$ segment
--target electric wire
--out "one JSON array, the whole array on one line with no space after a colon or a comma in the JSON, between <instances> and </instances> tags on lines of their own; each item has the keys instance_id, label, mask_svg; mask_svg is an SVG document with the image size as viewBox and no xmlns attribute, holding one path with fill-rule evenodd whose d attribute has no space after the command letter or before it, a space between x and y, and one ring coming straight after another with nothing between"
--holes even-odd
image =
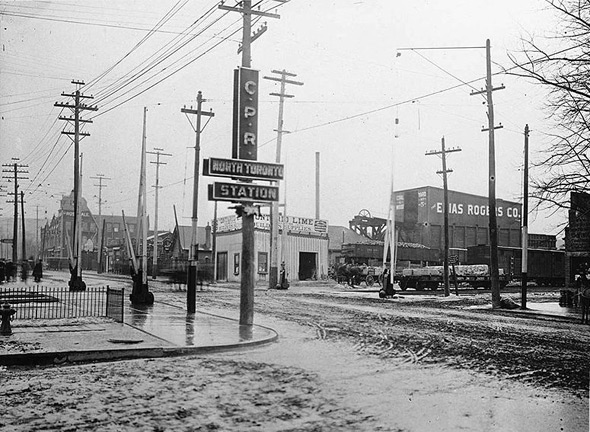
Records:
<instances>
[{"instance_id":1,"label":"electric wire","mask_svg":"<svg viewBox=\"0 0 590 432\"><path fill-rule=\"evenodd\" d=\"M156 24L150 31L133 46L130 51L125 54L125 55L106 70L88 83L84 88L84 90L89 90L94 85L104 78L111 71L127 58L143 44L160 28L182 9L188 2L188 0L179 0Z\"/></svg>"},{"instance_id":2,"label":"electric wire","mask_svg":"<svg viewBox=\"0 0 590 432\"><path fill-rule=\"evenodd\" d=\"M179 42L181 46L174 45L168 48L155 59L142 67L138 72L134 73L131 77L127 78L124 76L118 79L115 84L112 84L109 88L98 93L96 103L99 104L109 97L118 92L146 74L171 56L199 35L205 30L200 31L198 35L193 36L183 43ZM157 53L173 42L176 38L155 52ZM125 75L128 75L132 72L129 72ZM141 65L135 68L141 67Z\"/></svg>"}]
</instances>

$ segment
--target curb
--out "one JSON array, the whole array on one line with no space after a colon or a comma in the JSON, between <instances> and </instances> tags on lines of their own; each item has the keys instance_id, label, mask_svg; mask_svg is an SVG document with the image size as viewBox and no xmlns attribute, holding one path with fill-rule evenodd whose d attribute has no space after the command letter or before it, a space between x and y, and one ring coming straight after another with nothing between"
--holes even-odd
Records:
<instances>
[{"instance_id":1,"label":"curb","mask_svg":"<svg viewBox=\"0 0 590 432\"><path fill-rule=\"evenodd\" d=\"M511 314L515 315L519 315L521 317L528 317L536 319L554 320L570 322L571 323L580 323L581 318L570 316L559 315L547 313L538 312L533 310L521 310L513 309L515 310L503 309L497 309L493 312L498 312L507 315Z\"/></svg>"},{"instance_id":2,"label":"curb","mask_svg":"<svg viewBox=\"0 0 590 432\"><path fill-rule=\"evenodd\" d=\"M182 347L154 347L126 349L88 350L48 352L35 352L0 355L0 366L38 366L61 365L75 363L102 362L132 359L149 358L175 357L231 351L243 348L255 347L275 342L280 338L275 330L264 327L272 331L274 335L267 338L224 345L213 345L193 347L188 346Z\"/></svg>"}]
</instances>

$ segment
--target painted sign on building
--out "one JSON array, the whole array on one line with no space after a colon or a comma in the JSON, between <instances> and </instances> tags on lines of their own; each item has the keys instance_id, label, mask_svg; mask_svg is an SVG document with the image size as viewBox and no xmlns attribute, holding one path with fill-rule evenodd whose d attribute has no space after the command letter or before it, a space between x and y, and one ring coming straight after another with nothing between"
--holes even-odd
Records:
<instances>
[{"instance_id":1,"label":"painted sign on building","mask_svg":"<svg viewBox=\"0 0 590 432\"><path fill-rule=\"evenodd\" d=\"M427 222L431 224L442 225L444 216L443 190L439 188L426 187L418 189L396 192L396 221L405 223L406 225ZM489 214L488 198L449 190L448 214L450 223L465 226L484 226L488 224ZM504 226L519 226L521 214L521 204L500 199L496 199L496 215L498 219L498 223Z\"/></svg>"},{"instance_id":2,"label":"painted sign on building","mask_svg":"<svg viewBox=\"0 0 590 432\"><path fill-rule=\"evenodd\" d=\"M296 217L279 215L279 230L282 230L285 225L289 233L319 236L327 236L328 230L328 221L319 219ZM217 218L217 232L221 233L241 230L242 224L242 220L234 215ZM255 217L255 229L270 231L270 215L264 214Z\"/></svg>"}]
</instances>

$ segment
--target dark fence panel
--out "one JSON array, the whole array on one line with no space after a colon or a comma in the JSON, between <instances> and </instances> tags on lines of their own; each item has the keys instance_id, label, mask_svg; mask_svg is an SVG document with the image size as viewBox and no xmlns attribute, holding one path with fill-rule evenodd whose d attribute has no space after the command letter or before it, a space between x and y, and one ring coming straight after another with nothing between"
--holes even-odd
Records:
<instances>
[{"instance_id":1,"label":"dark fence panel","mask_svg":"<svg viewBox=\"0 0 590 432\"><path fill-rule=\"evenodd\" d=\"M108 285L106 288L106 316L113 319L117 322L124 322L124 288L110 288Z\"/></svg>"},{"instance_id":2,"label":"dark fence panel","mask_svg":"<svg viewBox=\"0 0 590 432\"><path fill-rule=\"evenodd\" d=\"M0 303L9 302L16 311L15 319L46 319L92 317L105 317L109 316L107 312L107 295L108 287L89 287L84 291L71 291L65 287L46 287L36 286L0 287ZM112 308L118 307L121 312L123 305L123 294L111 298ZM121 317L122 323L122 312L118 313Z\"/></svg>"}]
</instances>

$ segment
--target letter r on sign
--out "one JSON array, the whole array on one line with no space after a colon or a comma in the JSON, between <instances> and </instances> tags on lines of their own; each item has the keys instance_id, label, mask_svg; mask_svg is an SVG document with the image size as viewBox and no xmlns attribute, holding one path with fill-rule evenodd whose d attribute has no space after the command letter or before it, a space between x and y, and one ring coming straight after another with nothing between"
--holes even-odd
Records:
<instances>
[{"instance_id":1,"label":"letter r on sign","mask_svg":"<svg viewBox=\"0 0 590 432\"><path fill-rule=\"evenodd\" d=\"M250 132L246 132L243 136L245 145L256 145L256 136L255 134Z\"/></svg>"}]
</instances>

